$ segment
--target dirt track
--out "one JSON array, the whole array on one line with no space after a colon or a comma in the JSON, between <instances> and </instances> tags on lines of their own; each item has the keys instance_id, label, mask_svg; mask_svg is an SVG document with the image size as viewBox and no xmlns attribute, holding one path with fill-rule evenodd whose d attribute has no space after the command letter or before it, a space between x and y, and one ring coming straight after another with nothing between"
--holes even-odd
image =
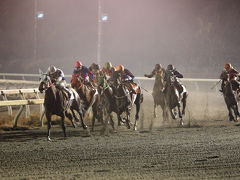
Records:
<instances>
[{"instance_id":1,"label":"dirt track","mask_svg":"<svg viewBox=\"0 0 240 180\"><path fill-rule=\"evenodd\" d=\"M149 94L149 100L145 99L140 116L143 121L143 129L136 132L129 130L124 126L118 127L116 132L112 132L110 127L110 132L108 136L101 135L101 125L97 124L96 131L90 135L80 127L74 128L67 126L67 139L63 139L63 134L59 124L52 127L52 142L46 141L46 127L37 129L8 131L0 132L0 179L207 179L225 179L227 178L240 179L240 152L239 148L240 140L240 128L239 123L229 122L227 119L227 113L224 104L211 100L208 101L219 105L214 110L212 105L198 100L201 104L194 102L197 101L196 96L189 96L189 100L185 118L185 123L184 127L179 127L179 122L174 120L163 123L160 116L162 111L158 109L158 118L152 119L153 106L151 97ZM150 120L154 120L153 130L149 131Z\"/></svg>"},{"instance_id":2,"label":"dirt track","mask_svg":"<svg viewBox=\"0 0 240 180\"><path fill-rule=\"evenodd\" d=\"M166 178L189 179L210 178L228 178L230 177L238 179L240 176L240 152L239 148L240 136L240 127L235 124L225 123L227 125L202 127L198 126L190 128L186 127L167 127L155 128L152 132L146 131L133 132L132 130L128 130L124 127L120 127L115 133L110 131L109 136L100 136L100 126L97 127L97 131L90 136L79 127L75 129L71 127L67 127L68 136L67 140L62 138L62 131L58 125L53 127L52 136L53 142L47 142L46 137L46 127L38 129L22 131L21 130L5 132L1 134L0 143L0 179L104 179L161 179Z\"/></svg>"}]
</instances>

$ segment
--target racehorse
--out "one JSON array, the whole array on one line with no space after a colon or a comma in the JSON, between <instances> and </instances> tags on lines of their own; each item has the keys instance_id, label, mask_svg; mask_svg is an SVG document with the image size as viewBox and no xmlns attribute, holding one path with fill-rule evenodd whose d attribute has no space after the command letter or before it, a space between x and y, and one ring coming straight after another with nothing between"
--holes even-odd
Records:
<instances>
[{"instance_id":1,"label":"racehorse","mask_svg":"<svg viewBox=\"0 0 240 180\"><path fill-rule=\"evenodd\" d=\"M238 117L240 117L238 108L238 104L236 98L236 97L232 88L232 83L228 80L230 79L228 79L224 81L223 92L224 99L227 106L228 112L229 110L229 120L232 121L234 120L236 122L238 121ZM232 111L234 112L235 117L233 116Z\"/></svg>"},{"instance_id":2,"label":"racehorse","mask_svg":"<svg viewBox=\"0 0 240 180\"><path fill-rule=\"evenodd\" d=\"M57 115L61 117L61 124L64 135L65 138L66 136L66 130L64 122L66 115L71 121L74 128L75 124L72 117L71 113L68 112L69 107L74 117L77 119L74 110L76 110L80 116L81 122L83 129L85 129L88 127L84 124L83 120L83 116L80 102L80 98L76 91L74 89L70 88L73 98L69 99L69 98L66 93L61 90L54 85L54 82L51 81L49 76L46 74L42 73L40 77L40 83L39 88L40 92L44 92L42 91L45 90L44 105L45 111L45 115L47 119L48 129L47 138L50 142L51 140L50 136L51 122L51 116L53 115Z\"/></svg>"},{"instance_id":3,"label":"racehorse","mask_svg":"<svg viewBox=\"0 0 240 180\"><path fill-rule=\"evenodd\" d=\"M171 115L173 119L176 119L177 110L175 109L178 108L178 115L180 119L180 124L182 127L183 123L183 115L185 115L186 102L187 98L187 92L185 87L179 83L175 76L169 78L169 83L166 90L166 99L167 105L169 109ZM182 104L182 112L181 109L181 102Z\"/></svg>"},{"instance_id":4,"label":"racehorse","mask_svg":"<svg viewBox=\"0 0 240 180\"><path fill-rule=\"evenodd\" d=\"M152 94L154 101L154 118L156 118L156 108L159 104L160 105L162 110L162 114L163 120L167 120L168 118L168 114L167 110L166 101L165 95L162 90L163 90L164 86L164 78L164 74L157 73L155 76L155 80Z\"/></svg>"},{"instance_id":5,"label":"racehorse","mask_svg":"<svg viewBox=\"0 0 240 180\"><path fill-rule=\"evenodd\" d=\"M116 73L114 74L115 78L115 80L112 86L117 109L118 118L119 122L121 118L120 116L124 111L126 114L125 121L128 129L130 129L130 114L133 103L134 105L135 103L136 107L135 121L133 129L136 130L137 130L137 121L139 118L140 105L143 101L143 95L141 92L140 87L137 86L134 88L135 92L131 91L129 88L131 81L130 82L128 81L122 80L120 75Z\"/></svg>"},{"instance_id":6,"label":"racehorse","mask_svg":"<svg viewBox=\"0 0 240 180\"><path fill-rule=\"evenodd\" d=\"M83 78L79 77L78 77L75 82L71 84L74 89L76 90L80 97L84 102L84 111L88 113L88 116L92 109L93 114L92 119L92 126L91 130L94 131L95 119L97 119L101 122L102 122L102 118L100 109L100 94L99 94L97 89L93 89L95 88L88 86L90 85L86 84L90 82L86 82Z\"/></svg>"},{"instance_id":7,"label":"racehorse","mask_svg":"<svg viewBox=\"0 0 240 180\"><path fill-rule=\"evenodd\" d=\"M117 115L119 124L120 126L121 119L120 115L121 113L118 109L116 103L116 101L113 94L113 89L108 85L105 87L99 86L99 92L101 96L101 107L102 112L105 116L105 121L104 119L103 124L104 126L103 131L105 131L110 118L110 123L112 126L113 130L115 129L114 124L113 118L112 116L112 112L115 112Z\"/></svg>"}]
</instances>

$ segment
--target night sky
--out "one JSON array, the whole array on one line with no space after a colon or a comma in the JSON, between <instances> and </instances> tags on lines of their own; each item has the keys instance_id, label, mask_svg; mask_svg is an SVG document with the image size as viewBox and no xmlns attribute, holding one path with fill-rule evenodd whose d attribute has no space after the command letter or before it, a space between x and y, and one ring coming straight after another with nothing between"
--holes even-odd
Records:
<instances>
[{"instance_id":1,"label":"night sky","mask_svg":"<svg viewBox=\"0 0 240 180\"><path fill-rule=\"evenodd\" d=\"M170 62L181 72L187 77L218 78L219 75L225 63L229 61L240 71L240 63L239 59L240 55L240 1L236 0L102 0L102 12L108 15L108 20L102 24L101 61L101 67L106 61L110 61L115 65L122 64L138 76L151 72L156 63L160 63L166 67ZM75 60L81 60L84 65L88 66L93 62L97 62L98 0L0 0L0 72L37 73L39 68L45 71L49 65L55 65L63 70L67 74L71 74ZM44 19L37 19L37 34L36 49L37 55L35 60L34 57L34 8L37 1L37 12L44 12Z\"/></svg>"}]
</instances>

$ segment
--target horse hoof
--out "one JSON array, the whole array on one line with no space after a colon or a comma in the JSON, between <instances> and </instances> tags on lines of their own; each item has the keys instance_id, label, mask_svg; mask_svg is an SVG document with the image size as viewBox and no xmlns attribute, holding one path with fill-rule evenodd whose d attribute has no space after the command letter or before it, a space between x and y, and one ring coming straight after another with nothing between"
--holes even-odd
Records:
<instances>
[{"instance_id":1,"label":"horse hoof","mask_svg":"<svg viewBox=\"0 0 240 180\"><path fill-rule=\"evenodd\" d=\"M51 141L51 139L48 135L47 140L50 141Z\"/></svg>"},{"instance_id":2,"label":"horse hoof","mask_svg":"<svg viewBox=\"0 0 240 180\"><path fill-rule=\"evenodd\" d=\"M84 124L83 129L87 129L87 125L85 125Z\"/></svg>"},{"instance_id":3,"label":"horse hoof","mask_svg":"<svg viewBox=\"0 0 240 180\"><path fill-rule=\"evenodd\" d=\"M180 122L180 126L183 126L183 120L181 118Z\"/></svg>"}]
</instances>

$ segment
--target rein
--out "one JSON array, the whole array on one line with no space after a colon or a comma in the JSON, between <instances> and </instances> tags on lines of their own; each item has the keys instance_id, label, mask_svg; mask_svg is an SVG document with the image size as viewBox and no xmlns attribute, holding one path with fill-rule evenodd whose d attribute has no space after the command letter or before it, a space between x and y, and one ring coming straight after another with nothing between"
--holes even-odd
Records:
<instances>
[{"instance_id":1,"label":"rein","mask_svg":"<svg viewBox=\"0 0 240 180\"><path fill-rule=\"evenodd\" d=\"M55 84L55 82L54 82L47 88L49 88Z\"/></svg>"}]
</instances>

